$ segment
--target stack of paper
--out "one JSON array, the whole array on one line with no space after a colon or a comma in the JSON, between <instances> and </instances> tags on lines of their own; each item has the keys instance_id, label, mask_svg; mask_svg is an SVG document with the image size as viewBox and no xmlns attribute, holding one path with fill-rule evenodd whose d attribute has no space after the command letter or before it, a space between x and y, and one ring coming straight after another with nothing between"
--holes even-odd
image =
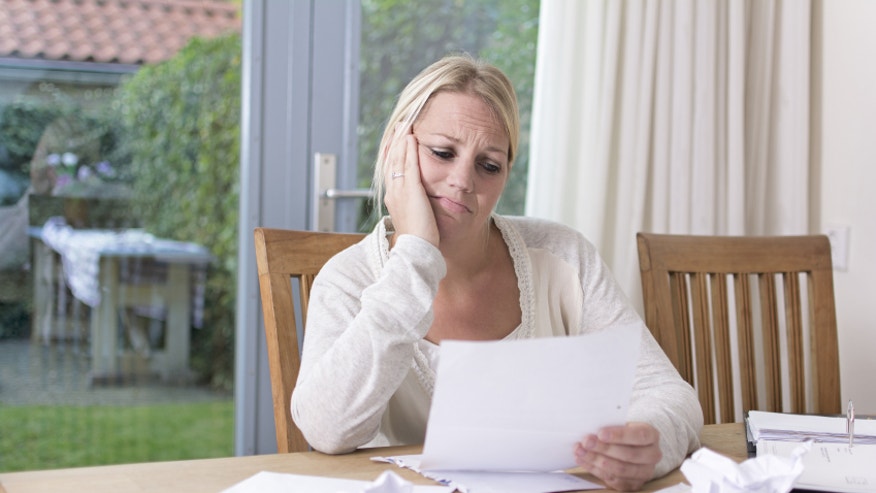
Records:
<instances>
[{"instance_id":1,"label":"stack of paper","mask_svg":"<svg viewBox=\"0 0 876 493\"><path fill-rule=\"evenodd\" d=\"M847 418L811 415L790 414L756 411L749 411L747 423L751 439L755 442L763 440L798 441L810 439L820 442L843 443L849 443ZM854 444L876 444L876 420L868 419L856 419L854 425Z\"/></svg>"},{"instance_id":2,"label":"stack of paper","mask_svg":"<svg viewBox=\"0 0 876 493\"><path fill-rule=\"evenodd\" d=\"M803 440L812 440L811 450L803 457L803 472L794 483L795 488L810 490L851 493L876 492L876 473L872 467L876 462L876 420L859 418L855 420L853 445L849 446L848 422L847 417L789 414L755 411L749 411L747 421L749 440L756 443L757 456L774 455L789 457Z\"/></svg>"}]
</instances>

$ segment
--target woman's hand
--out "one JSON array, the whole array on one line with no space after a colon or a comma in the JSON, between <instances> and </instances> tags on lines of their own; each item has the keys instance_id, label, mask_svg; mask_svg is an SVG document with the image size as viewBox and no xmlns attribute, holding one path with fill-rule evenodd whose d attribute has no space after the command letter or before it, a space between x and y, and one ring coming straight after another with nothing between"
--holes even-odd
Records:
<instances>
[{"instance_id":1,"label":"woman's hand","mask_svg":"<svg viewBox=\"0 0 876 493\"><path fill-rule=\"evenodd\" d=\"M662 456L659 446L659 432L649 424L638 422L632 422L622 426L605 427L595 435L587 435L576 447L575 454L578 465L603 481L611 488L623 491L638 491L644 483L651 479L656 465Z\"/></svg>"},{"instance_id":2,"label":"woman's hand","mask_svg":"<svg viewBox=\"0 0 876 493\"><path fill-rule=\"evenodd\" d=\"M412 133L396 136L387 153L387 172L385 178L385 193L384 202L391 217L396 235L409 234L418 236L438 247L440 238L432 207L421 181L417 139Z\"/></svg>"}]
</instances>

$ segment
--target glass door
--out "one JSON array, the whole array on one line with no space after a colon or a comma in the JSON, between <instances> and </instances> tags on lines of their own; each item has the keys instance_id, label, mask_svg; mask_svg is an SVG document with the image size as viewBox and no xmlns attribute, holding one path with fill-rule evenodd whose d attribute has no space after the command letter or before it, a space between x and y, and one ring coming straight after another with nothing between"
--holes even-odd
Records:
<instances>
[{"instance_id":1,"label":"glass door","mask_svg":"<svg viewBox=\"0 0 876 493\"><path fill-rule=\"evenodd\" d=\"M506 191L499 205L499 212L517 214L523 213L528 162L528 141L538 24L539 0L515 1L487 0L412 2L402 0L363 0L348 5L344 30L348 41L345 51L344 93L332 99L346 103L340 122L345 132L344 148L339 153L319 151L314 155L313 168L315 187L313 229L325 231L369 231L376 220L369 194L373 165L383 127L397 96L408 81L427 65L449 53L465 52L492 62L506 72L514 83L520 100L522 131L519 155ZM324 63L328 67L335 66L334 60L314 59L316 73ZM341 27L335 24L315 25L317 31L331 31Z\"/></svg>"},{"instance_id":2,"label":"glass door","mask_svg":"<svg viewBox=\"0 0 876 493\"><path fill-rule=\"evenodd\" d=\"M166 2L54 2L3 2L3 26L8 27L0 53L0 253L0 472L133 462L226 456L232 453L235 274L240 68L240 6L231 1L181 6Z\"/></svg>"},{"instance_id":3,"label":"glass door","mask_svg":"<svg viewBox=\"0 0 876 493\"><path fill-rule=\"evenodd\" d=\"M276 450L270 390L252 244L252 228L259 226L317 230L318 205L328 188L345 192L369 189L380 132L395 99L409 79L428 64L449 52L464 51L491 61L507 73L516 86L521 107L522 130L520 152L499 211L507 213L523 213L528 152L528 133L537 37L539 5L537 0L438 0L420 3L403 0L248 0L244 2L243 95L241 138L241 198L235 386L235 454L269 453ZM332 231L369 231L375 219L367 199L342 198L333 201ZM330 187L317 184L317 166L334 163L331 171L335 179Z\"/></svg>"}]
</instances>

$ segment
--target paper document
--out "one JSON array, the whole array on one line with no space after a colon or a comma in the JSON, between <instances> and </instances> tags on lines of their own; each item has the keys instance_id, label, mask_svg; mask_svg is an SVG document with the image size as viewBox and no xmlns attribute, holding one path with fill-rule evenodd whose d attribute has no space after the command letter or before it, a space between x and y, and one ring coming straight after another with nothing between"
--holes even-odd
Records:
<instances>
[{"instance_id":1,"label":"paper document","mask_svg":"<svg viewBox=\"0 0 876 493\"><path fill-rule=\"evenodd\" d=\"M396 475L390 471L386 471L373 482L325 477L262 471L241 482L227 489L222 493L277 493L296 492L319 493L452 493L454 488L447 486L436 486L414 485Z\"/></svg>"},{"instance_id":2,"label":"paper document","mask_svg":"<svg viewBox=\"0 0 876 493\"><path fill-rule=\"evenodd\" d=\"M435 386L421 464L422 470L497 471L555 471L574 467L574 446L586 435L608 425L624 425L631 396L643 325L635 324L614 327L588 335L504 341L442 341Z\"/></svg>"},{"instance_id":3,"label":"paper document","mask_svg":"<svg viewBox=\"0 0 876 493\"><path fill-rule=\"evenodd\" d=\"M419 468L422 455L407 455L390 457L375 457L371 460L392 463L400 467L407 468L439 483L448 486L461 493L557 493L567 491L578 491L596 489L603 489L601 485L573 475L561 472L501 472L479 471L424 471Z\"/></svg>"},{"instance_id":4,"label":"paper document","mask_svg":"<svg viewBox=\"0 0 876 493\"><path fill-rule=\"evenodd\" d=\"M876 492L876 445L855 445L851 447L846 443L813 442L809 451L803 458L803 471L794 484L795 488L811 490L852 493ZM762 440L757 443L757 454L759 458L766 455L789 456L800 442Z\"/></svg>"}]
</instances>

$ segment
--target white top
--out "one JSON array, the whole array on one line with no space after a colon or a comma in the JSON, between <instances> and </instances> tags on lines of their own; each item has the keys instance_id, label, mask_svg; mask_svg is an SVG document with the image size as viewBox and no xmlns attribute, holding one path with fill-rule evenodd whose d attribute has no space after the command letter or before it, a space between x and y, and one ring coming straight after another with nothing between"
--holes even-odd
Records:
<instances>
[{"instance_id":1,"label":"white top","mask_svg":"<svg viewBox=\"0 0 876 493\"><path fill-rule=\"evenodd\" d=\"M390 252L387 234L391 224L388 219L381 222L366 238L330 259L318 275L311 291L300 373L292 399L292 417L313 448L328 453L344 453L360 447L423 443L435 377L437 346L424 339L433 321L432 303L447 267L438 248L413 235L401 235ZM699 447L698 433L703 423L702 411L692 388L683 381L630 304L594 248L579 232L558 224L534 218L492 216L508 246L518 279L522 322L506 339L577 335L624 323L641 323L642 344L628 420L647 422L659 430L662 456L654 477L663 475L679 465L686 455Z\"/></svg>"}]
</instances>

